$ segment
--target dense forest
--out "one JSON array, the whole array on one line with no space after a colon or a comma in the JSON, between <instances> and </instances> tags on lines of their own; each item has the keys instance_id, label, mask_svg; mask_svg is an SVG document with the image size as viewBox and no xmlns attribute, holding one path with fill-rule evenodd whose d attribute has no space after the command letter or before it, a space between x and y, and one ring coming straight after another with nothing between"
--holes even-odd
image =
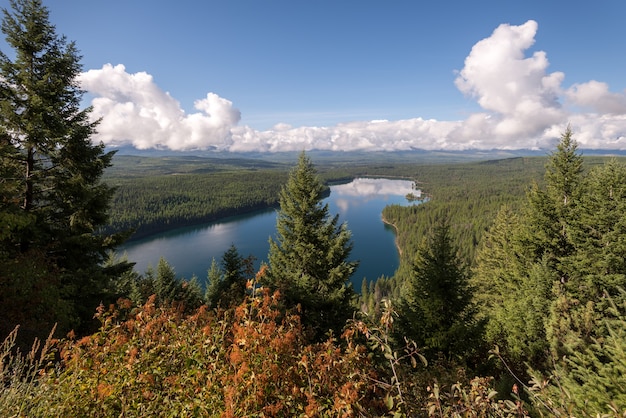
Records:
<instances>
[{"instance_id":1,"label":"dense forest","mask_svg":"<svg viewBox=\"0 0 626 418\"><path fill-rule=\"evenodd\" d=\"M233 215L277 206L277 196L281 186L287 179L287 171L285 167L260 169L239 167L235 168L195 160L189 164L185 164L189 159L180 160L177 168L184 171L171 172L160 165L158 172L150 170L141 175L118 169L105 176L106 182L117 189L111 203L110 222L105 229L106 232L132 230L135 238L178 227L205 222ZM149 164L150 159L122 156L114 158L115 163L125 168L132 164L136 171ZM203 164L203 168L196 168Z\"/></svg>"},{"instance_id":2,"label":"dense forest","mask_svg":"<svg viewBox=\"0 0 626 418\"><path fill-rule=\"evenodd\" d=\"M1 27L15 54L0 53L0 203L0 304L4 309L0 324L0 415L53 417L242 416L620 417L626 414L626 166L622 159L582 156L571 129L565 129L556 148L547 156L448 164L428 164L389 160L384 163L338 160L317 164L304 151L290 162L255 159L151 158L117 156L89 140L98 125L80 105L82 92L75 80L80 68L76 46L58 35L41 0L13 0ZM269 261L258 269L233 246L212 264L206 278L178 279L165 258L146 272L135 272L130 261L117 258L114 250L135 231L143 234L267 206L277 207L277 233L270 243ZM363 284L360 296L347 284L356 264L348 260L352 247L351 232L323 202L328 183L364 175L410 177L427 193L428 201L415 207L387 207L382 216L396 227L402 264L394 276Z\"/></svg>"}]
</instances>

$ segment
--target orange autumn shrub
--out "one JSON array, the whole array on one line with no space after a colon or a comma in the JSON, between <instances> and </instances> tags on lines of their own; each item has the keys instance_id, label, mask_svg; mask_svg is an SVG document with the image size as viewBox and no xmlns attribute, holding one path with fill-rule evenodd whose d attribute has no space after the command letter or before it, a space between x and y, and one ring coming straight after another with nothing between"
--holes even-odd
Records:
<instances>
[{"instance_id":1,"label":"orange autumn shrub","mask_svg":"<svg viewBox=\"0 0 626 418\"><path fill-rule=\"evenodd\" d=\"M345 334L345 344L341 345L332 338L321 344L304 345L304 332L298 315L288 314L278 322L278 294L271 296L267 293L261 298L253 299L236 309L233 327L233 342L229 352L231 372L224 374L225 417L245 416L258 412L268 416L354 416L359 412L368 413L379 412L382 407L380 400L384 395L374 383L375 373L364 346L355 343L350 332Z\"/></svg>"},{"instance_id":2,"label":"orange autumn shrub","mask_svg":"<svg viewBox=\"0 0 626 418\"><path fill-rule=\"evenodd\" d=\"M102 324L99 332L76 341L67 341L59 346L60 368L46 370L40 386L47 391L44 401L30 407L28 416L89 416L94 417L185 416L334 416L381 415L388 412L382 401L385 395L375 383L377 377L364 346L356 343L352 332L347 332L342 343L333 339L314 345L306 344L299 316L293 314L281 315L277 307L279 296L261 292L260 296L250 297L234 310L215 312L202 308L189 316L174 308L156 308L152 299L121 321L118 314L129 309L128 301L120 301L119 306L100 310L97 316Z\"/></svg>"},{"instance_id":3,"label":"orange autumn shrub","mask_svg":"<svg viewBox=\"0 0 626 418\"><path fill-rule=\"evenodd\" d=\"M186 316L174 308L155 308L154 299L150 300L127 320L121 322L117 320L118 308L112 307L107 311L101 309L97 315L102 323L99 332L76 341L69 341L60 347L62 365L59 371L50 371L47 384L55 387L59 399L46 407L49 416L205 416L212 416L223 407L219 374L226 371L225 363L225 353L228 346L227 331L230 325L225 318L221 319L205 308L200 308L194 315ZM124 308L127 301L121 301L120 307Z\"/></svg>"}]
</instances>

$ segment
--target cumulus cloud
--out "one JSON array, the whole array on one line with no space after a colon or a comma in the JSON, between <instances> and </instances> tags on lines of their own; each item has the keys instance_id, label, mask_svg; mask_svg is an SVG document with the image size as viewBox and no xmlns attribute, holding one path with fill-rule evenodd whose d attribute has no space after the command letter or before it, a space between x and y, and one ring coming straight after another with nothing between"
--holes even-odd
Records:
<instances>
[{"instance_id":1,"label":"cumulus cloud","mask_svg":"<svg viewBox=\"0 0 626 418\"><path fill-rule=\"evenodd\" d=\"M205 98L195 101L194 106L199 112L186 115L179 103L155 84L152 76L144 72L129 74L123 65L112 66L108 64L97 70L90 70L81 74L79 80L83 89L96 96L92 102L95 117L101 118L97 138L108 145L117 146L130 144L139 149L158 148L165 148L173 150L208 149L214 148L225 149L232 145L231 130L240 120L240 112L234 108L231 102L213 93L208 93Z\"/></svg>"},{"instance_id":2,"label":"cumulus cloud","mask_svg":"<svg viewBox=\"0 0 626 418\"><path fill-rule=\"evenodd\" d=\"M241 115L231 102L212 93L195 103L196 113L186 115L177 101L157 86L150 75L144 72L129 74L122 65L106 65L101 69L83 73L80 80L84 89L93 95L94 114L102 118L97 139L111 145L131 144L138 148L168 148L174 150L207 149L215 148L237 152L248 151L297 151L310 149L341 151L385 151L419 149L431 150L542 149L551 148L567 125L571 125L581 148L612 149L626 149L626 92L610 92L608 84L596 81L576 84L568 88L563 87L564 72L548 72L549 62L545 51L537 51L527 54L535 42L538 24L532 20L520 25L503 24L496 28L490 36L477 42L472 48L454 82L461 93L476 100L482 109L463 120L447 121L417 118L396 121L382 120L348 122L326 127L309 126L295 127L279 122L267 131L258 131L248 126L237 126Z\"/></svg>"},{"instance_id":3,"label":"cumulus cloud","mask_svg":"<svg viewBox=\"0 0 626 418\"><path fill-rule=\"evenodd\" d=\"M559 101L560 86L565 74L558 72L546 73L549 65L545 52L539 51L527 58L524 52L534 44L538 25L533 20L519 26L500 25L489 38L479 41L472 49L455 83L461 92L476 98L482 108L490 112L490 118L479 121L474 117L467 121L466 127L473 137L476 127L481 134L490 133L495 145L506 143L516 148L520 144L508 143L519 138L531 138L541 134L545 128L564 120L565 114Z\"/></svg>"},{"instance_id":4,"label":"cumulus cloud","mask_svg":"<svg viewBox=\"0 0 626 418\"><path fill-rule=\"evenodd\" d=\"M344 123L329 127L300 127L287 129L283 126L278 130L256 131L247 126L234 128L232 132L233 136L233 144L229 150L233 151L249 151L258 150L271 152L280 151L320 150L341 151L386 151L420 149L427 149L432 150L449 148L446 139L449 132L460 123L456 122L445 122L416 118L407 120L391 121L361 121Z\"/></svg>"},{"instance_id":5,"label":"cumulus cloud","mask_svg":"<svg viewBox=\"0 0 626 418\"><path fill-rule=\"evenodd\" d=\"M611 93L607 84L593 80L586 83L578 84L573 85L567 92L567 97L572 103L602 114L613 114L615 115L626 114L626 94Z\"/></svg>"}]
</instances>

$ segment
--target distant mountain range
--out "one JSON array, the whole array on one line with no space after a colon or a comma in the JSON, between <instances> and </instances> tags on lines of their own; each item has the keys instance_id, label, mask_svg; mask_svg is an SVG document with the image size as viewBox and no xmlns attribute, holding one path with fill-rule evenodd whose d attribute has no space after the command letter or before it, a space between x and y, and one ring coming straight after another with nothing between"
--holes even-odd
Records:
<instances>
[{"instance_id":1,"label":"distant mountain range","mask_svg":"<svg viewBox=\"0 0 626 418\"><path fill-rule=\"evenodd\" d=\"M437 151L416 149L408 151L352 151L348 152L338 151L323 151L315 150L306 152L314 161L353 162L379 161L384 160L396 162L463 162L521 157L526 156L546 156L553 150L478 150L456 151L441 150ZM252 159L279 162L289 162L296 161L299 152L279 152L275 153L261 152L247 152L237 153L211 150L201 151L180 151L149 149L145 150L139 150L131 146L115 148L107 148L107 151L117 150L117 155L126 155L150 157L191 156L209 158L231 158ZM580 149L582 155L607 156L626 156L626 150L590 150Z\"/></svg>"}]
</instances>

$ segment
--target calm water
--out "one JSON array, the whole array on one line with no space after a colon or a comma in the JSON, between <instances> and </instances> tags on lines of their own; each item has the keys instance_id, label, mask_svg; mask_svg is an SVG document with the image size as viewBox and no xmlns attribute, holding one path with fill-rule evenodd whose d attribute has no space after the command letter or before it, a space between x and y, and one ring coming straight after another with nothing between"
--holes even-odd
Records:
<instances>
[{"instance_id":1,"label":"calm water","mask_svg":"<svg viewBox=\"0 0 626 418\"><path fill-rule=\"evenodd\" d=\"M164 257L180 277L190 278L195 275L202 279L206 278L207 272L213 258L219 261L226 250L234 243L242 257L252 255L256 257L256 266L259 267L261 261L266 261L269 248L268 239L275 236L276 218L276 210L272 209L248 215L230 218L202 225L178 229L129 243L121 248L120 253L127 252L129 260L136 262L135 270L143 273L148 266L156 266L160 257ZM395 235L393 228L383 223L381 217L382 208L391 204L409 205L405 194L412 192L412 182L404 180L374 179L360 178L346 184L331 186L331 195L323 202L329 204L330 214L339 214L339 221L347 223L348 229L352 232L353 246L351 259L360 261L359 267L352 279L355 289L359 292L362 279L374 280L383 275L392 276L399 265L399 257L395 244Z\"/></svg>"}]
</instances>

